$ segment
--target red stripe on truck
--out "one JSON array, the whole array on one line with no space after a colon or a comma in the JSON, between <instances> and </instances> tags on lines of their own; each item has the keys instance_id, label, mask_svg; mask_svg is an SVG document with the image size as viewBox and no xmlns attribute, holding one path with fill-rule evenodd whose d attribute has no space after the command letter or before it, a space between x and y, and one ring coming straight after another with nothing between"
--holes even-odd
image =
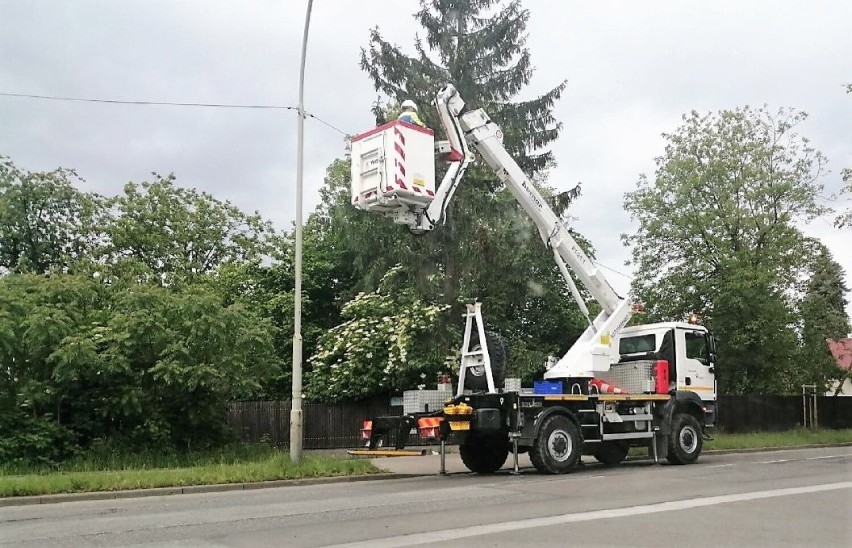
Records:
<instances>
[{"instance_id":1,"label":"red stripe on truck","mask_svg":"<svg viewBox=\"0 0 852 548\"><path fill-rule=\"evenodd\" d=\"M430 129L411 124L401 121L393 121L377 127L361 134L355 135L352 139L353 142L358 141L383 131L392 127L402 127L430 135L434 135L434 132Z\"/></svg>"}]
</instances>

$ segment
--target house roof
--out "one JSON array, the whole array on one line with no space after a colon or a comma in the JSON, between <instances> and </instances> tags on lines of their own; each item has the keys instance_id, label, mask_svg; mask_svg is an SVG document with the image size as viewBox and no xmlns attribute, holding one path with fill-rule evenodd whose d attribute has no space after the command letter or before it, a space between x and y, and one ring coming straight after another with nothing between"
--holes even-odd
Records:
<instances>
[{"instance_id":1,"label":"house roof","mask_svg":"<svg viewBox=\"0 0 852 548\"><path fill-rule=\"evenodd\" d=\"M830 350L834 357L839 367L843 369L852 371L852 338L847 338L843 339L826 339Z\"/></svg>"}]
</instances>

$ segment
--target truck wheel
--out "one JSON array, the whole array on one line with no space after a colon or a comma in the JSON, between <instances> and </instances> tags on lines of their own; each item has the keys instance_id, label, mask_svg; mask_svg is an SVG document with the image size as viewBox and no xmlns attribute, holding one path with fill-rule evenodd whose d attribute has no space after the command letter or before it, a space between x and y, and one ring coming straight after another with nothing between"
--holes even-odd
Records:
<instances>
[{"instance_id":1,"label":"truck wheel","mask_svg":"<svg viewBox=\"0 0 852 548\"><path fill-rule=\"evenodd\" d=\"M552 415L545 420L541 427L533 445L530 450L530 459L538 471L547 474L560 474L568 472L579 460L582 448L579 431L575 423L565 416L561 415Z\"/></svg>"},{"instance_id":2,"label":"truck wheel","mask_svg":"<svg viewBox=\"0 0 852 548\"><path fill-rule=\"evenodd\" d=\"M674 416L672 420L672 430L669 438L667 459L670 463L679 465L694 463L698 458L702 450L703 443L701 427L697 419L692 415L681 413Z\"/></svg>"},{"instance_id":3,"label":"truck wheel","mask_svg":"<svg viewBox=\"0 0 852 548\"><path fill-rule=\"evenodd\" d=\"M496 389L502 388L505 380L507 366L508 356L507 346L503 337L496 333L486 330L485 335L486 344L491 360L491 366L494 383ZM466 387L475 391L487 391L488 387L487 378L484 366L469 368L466 375L465 383ZM476 349L481 346L478 341L478 335L474 333L472 336L472 349Z\"/></svg>"},{"instance_id":4,"label":"truck wheel","mask_svg":"<svg viewBox=\"0 0 852 548\"><path fill-rule=\"evenodd\" d=\"M491 474L503 467L508 457L509 451L509 444L505 433L485 435L469 434L459 448L461 460L470 471L480 474Z\"/></svg>"},{"instance_id":5,"label":"truck wheel","mask_svg":"<svg viewBox=\"0 0 852 548\"><path fill-rule=\"evenodd\" d=\"M610 441L610 442L601 442L593 454L594 458L606 466L614 466L620 464L626 457L629 450L629 446L623 443Z\"/></svg>"}]
</instances>

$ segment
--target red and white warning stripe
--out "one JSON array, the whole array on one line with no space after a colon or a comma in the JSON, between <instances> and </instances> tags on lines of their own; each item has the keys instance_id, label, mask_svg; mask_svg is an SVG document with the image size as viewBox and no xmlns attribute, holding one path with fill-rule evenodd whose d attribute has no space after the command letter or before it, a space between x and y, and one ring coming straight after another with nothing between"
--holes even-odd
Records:
<instances>
[{"instance_id":1,"label":"red and white warning stripe","mask_svg":"<svg viewBox=\"0 0 852 548\"><path fill-rule=\"evenodd\" d=\"M362 424L362 428L360 430L361 434L361 438L365 440L370 440L372 432L372 421L368 420L364 420Z\"/></svg>"},{"instance_id":2,"label":"red and white warning stripe","mask_svg":"<svg viewBox=\"0 0 852 548\"><path fill-rule=\"evenodd\" d=\"M440 422L444 419L441 417L426 417L418 419L418 428L420 437L428 439L437 438L439 435Z\"/></svg>"},{"instance_id":3,"label":"red and white warning stripe","mask_svg":"<svg viewBox=\"0 0 852 548\"><path fill-rule=\"evenodd\" d=\"M396 170L394 181L397 186L403 190L407 190L407 187L404 182L406 173L405 162L405 137L400 129L396 127L394 129L394 148L395 154L394 163ZM392 186L388 185L387 191L392 190Z\"/></svg>"}]
</instances>

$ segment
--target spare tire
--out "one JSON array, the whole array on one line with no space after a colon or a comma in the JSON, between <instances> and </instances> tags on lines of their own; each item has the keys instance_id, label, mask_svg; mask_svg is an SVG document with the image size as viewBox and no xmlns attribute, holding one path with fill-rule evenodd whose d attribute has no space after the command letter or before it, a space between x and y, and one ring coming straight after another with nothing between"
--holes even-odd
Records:
<instances>
[{"instance_id":1,"label":"spare tire","mask_svg":"<svg viewBox=\"0 0 852 548\"><path fill-rule=\"evenodd\" d=\"M508 358L508 349L504 338L495 332L485 331L485 340L491 362L491 368L495 389L499 389L503 387L506 375ZM487 391L488 387L487 378L484 366L468 368L465 379L465 387L474 391ZM474 332L471 336L471 351L481 348L479 340L478 333Z\"/></svg>"},{"instance_id":2,"label":"spare tire","mask_svg":"<svg viewBox=\"0 0 852 548\"><path fill-rule=\"evenodd\" d=\"M491 474L503 467L508 457L509 445L506 431L501 431L495 434L480 434L470 433L460 445L459 450L461 460L470 471L480 474Z\"/></svg>"},{"instance_id":3,"label":"spare tire","mask_svg":"<svg viewBox=\"0 0 852 548\"><path fill-rule=\"evenodd\" d=\"M608 441L599 443L593 454L594 458L606 466L615 466L621 463L627 456L629 452L629 446L625 443L617 441Z\"/></svg>"}]
</instances>

